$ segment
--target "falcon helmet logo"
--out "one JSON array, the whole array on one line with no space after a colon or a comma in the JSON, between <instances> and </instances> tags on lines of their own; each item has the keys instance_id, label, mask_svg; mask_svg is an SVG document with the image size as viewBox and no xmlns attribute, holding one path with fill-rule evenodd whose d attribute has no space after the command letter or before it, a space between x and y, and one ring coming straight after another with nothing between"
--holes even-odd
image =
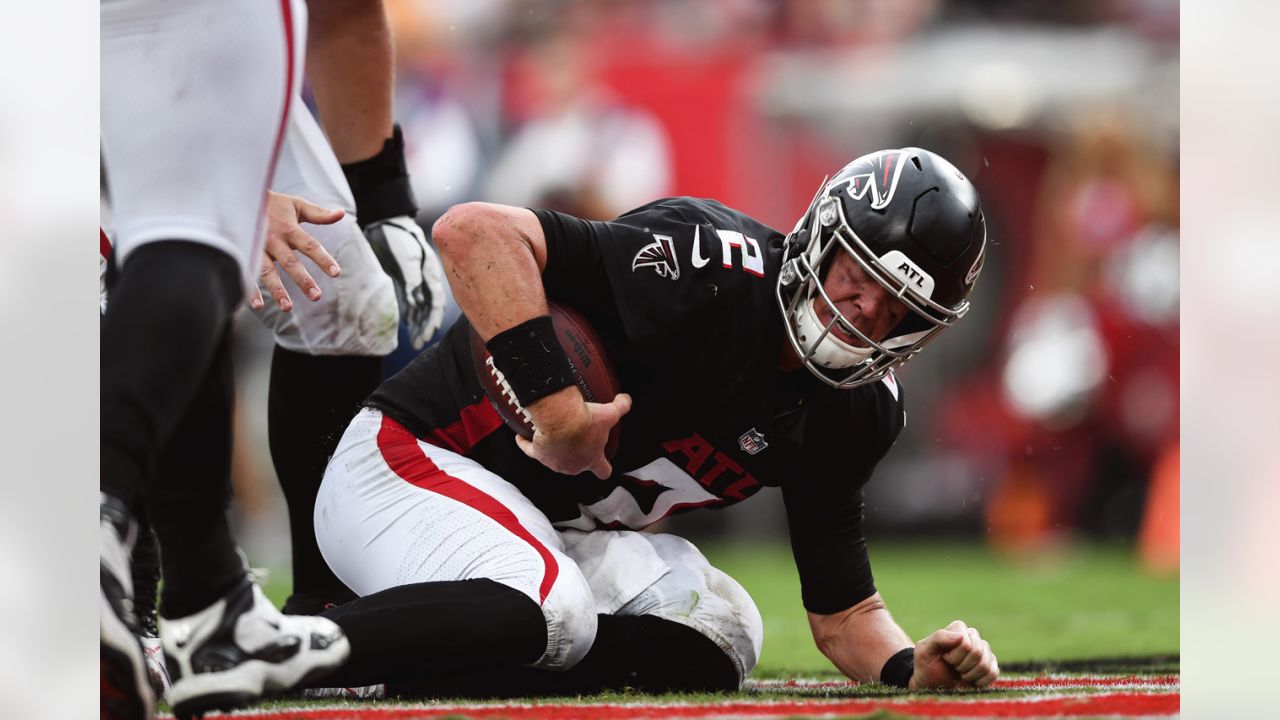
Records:
<instances>
[{"instance_id":1,"label":"falcon helmet logo","mask_svg":"<svg viewBox=\"0 0 1280 720\"><path fill-rule=\"evenodd\" d=\"M673 241L670 236L661 235L654 233L655 242L647 245L640 249L633 260L632 268L633 272L643 267L650 267L661 277L675 280L679 278L680 273Z\"/></svg>"},{"instance_id":2,"label":"falcon helmet logo","mask_svg":"<svg viewBox=\"0 0 1280 720\"><path fill-rule=\"evenodd\" d=\"M768 447L768 443L765 440L762 434L758 432L755 428L751 428L742 434L739 438L739 447L748 454L755 455Z\"/></svg>"},{"instance_id":3,"label":"falcon helmet logo","mask_svg":"<svg viewBox=\"0 0 1280 720\"><path fill-rule=\"evenodd\" d=\"M976 280L984 264L985 254L985 240L984 245L975 259L965 278L965 285L972 285Z\"/></svg>"},{"instance_id":4,"label":"falcon helmet logo","mask_svg":"<svg viewBox=\"0 0 1280 720\"><path fill-rule=\"evenodd\" d=\"M846 167L840 174L845 176L843 181L847 184L847 192L854 200L861 200L869 196L872 209L879 210L889 205L896 191L904 165L902 151L893 150L877 153L868 159L858 163L858 167Z\"/></svg>"}]
</instances>

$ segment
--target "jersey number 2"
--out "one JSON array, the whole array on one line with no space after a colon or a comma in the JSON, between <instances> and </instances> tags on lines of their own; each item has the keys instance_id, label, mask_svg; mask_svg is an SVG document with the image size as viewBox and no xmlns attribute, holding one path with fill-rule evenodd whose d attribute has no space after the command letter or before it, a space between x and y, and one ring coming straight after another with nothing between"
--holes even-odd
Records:
<instances>
[{"instance_id":1,"label":"jersey number 2","mask_svg":"<svg viewBox=\"0 0 1280 720\"><path fill-rule=\"evenodd\" d=\"M732 268L732 253L734 247L739 248L741 253L743 270L758 277L764 277L764 261L761 249L757 240L736 231L717 229L716 231L722 243L722 263L724 268Z\"/></svg>"}]
</instances>

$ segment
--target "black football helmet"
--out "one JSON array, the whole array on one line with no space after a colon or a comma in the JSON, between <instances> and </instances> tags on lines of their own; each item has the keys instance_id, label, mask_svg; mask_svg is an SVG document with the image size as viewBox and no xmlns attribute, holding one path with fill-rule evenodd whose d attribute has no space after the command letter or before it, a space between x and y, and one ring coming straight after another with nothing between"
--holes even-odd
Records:
<instances>
[{"instance_id":1,"label":"black football helmet","mask_svg":"<svg viewBox=\"0 0 1280 720\"><path fill-rule=\"evenodd\" d=\"M879 380L895 367L914 357L927 343L969 311L968 296L984 264L987 230L976 189L962 173L939 155L919 148L881 150L855 159L823 185L786 240L776 293L791 343L804 365L825 382L843 390ZM822 287L825 272L837 252L848 252L870 276L906 305L909 313L886 337L878 341L870 338L843 316ZM837 323L866 346L850 345L831 332ZM830 321L822 324L814 304L824 301L833 313Z\"/></svg>"}]
</instances>

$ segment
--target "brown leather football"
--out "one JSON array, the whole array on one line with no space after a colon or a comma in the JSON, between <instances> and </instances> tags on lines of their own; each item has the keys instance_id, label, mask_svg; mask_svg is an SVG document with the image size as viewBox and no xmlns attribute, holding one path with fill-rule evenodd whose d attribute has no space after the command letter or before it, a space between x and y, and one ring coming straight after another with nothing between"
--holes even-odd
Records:
<instances>
[{"instance_id":1,"label":"brown leather football","mask_svg":"<svg viewBox=\"0 0 1280 720\"><path fill-rule=\"evenodd\" d=\"M578 312L556 303L549 303L550 313L557 337L574 367L578 387L587 402L605 403L611 401L620 390L614 370L598 335ZM535 429L528 413L519 403L514 393L500 371L496 368L482 338L472 326L470 330L471 353L475 372L489 400L495 407L508 427L525 438L532 438ZM611 459L616 451L619 440L620 423L612 429L605 450L606 457Z\"/></svg>"}]
</instances>

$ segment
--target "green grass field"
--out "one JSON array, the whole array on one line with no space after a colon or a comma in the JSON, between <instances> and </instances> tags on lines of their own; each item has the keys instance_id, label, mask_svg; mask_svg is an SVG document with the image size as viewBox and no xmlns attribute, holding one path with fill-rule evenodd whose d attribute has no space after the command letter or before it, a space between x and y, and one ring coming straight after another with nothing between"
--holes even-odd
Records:
<instances>
[{"instance_id":1,"label":"green grass field","mask_svg":"<svg viewBox=\"0 0 1280 720\"><path fill-rule=\"evenodd\" d=\"M973 702L998 703L991 713L1015 718L1048 715L1134 717L1176 714L1178 706L1179 586L1177 577L1154 577L1142 570L1127 547L1066 545L1049 554L1015 560L1001 556L976 543L908 544L880 541L874 546L872 559L878 586L900 624L917 639L957 618L979 628L997 652L1004 670L1001 687L949 694L909 693L874 684L833 684L811 689L785 684L769 686L769 678L839 679L833 668L814 648L801 602L797 575L786 545L706 544L701 547L711 562L739 580L753 596L763 615L766 633L762 659L749 686L736 693L709 695L642 695L630 691L572 698L543 697L522 699L512 706L458 699L416 705L393 699L372 701L280 699L265 701L253 713L272 720L327 717L348 720L376 720L384 710L396 717L519 717L527 720L604 719L626 712L628 717L664 718L662 709L635 706L668 703L698 706L670 711L670 718L750 713L797 717L907 718L916 714L973 716ZM279 604L288 593L288 573L272 572L265 587L270 597ZM1046 671L1066 671L1059 686L1041 686ZM1073 669L1062 661L1128 658L1118 663L1078 663ZM1133 683L1127 688L1107 684L1108 678Z\"/></svg>"},{"instance_id":2,"label":"green grass field","mask_svg":"<svg viewBox=\"0 0 1280 720\"><path fill-rule=\"evenodd\" d=\"M897 621L916 640L958 618L979 629L995 650L1002 664L1127 656L1176 655L1179 651L1179 587L1177 577L1153 577L1140 568L1128 548L1113 546L1077 546L1063 548L1050 555L1016 561L1004 558L975 543L929 544L899 544L880 542L873 547L872 561L878 587ZM800 598L799 581L786 545L707 545L702 548L712 563L740 581L755 599L765 621L766 635L761 662L753 674L756 678L835 675L835 671L814 647ZM288 592L288 573L272 572L266 590L275 603L282 603Z\"/></svg>"},{"instance_id":3,"label":"green grass field","mask_svg":"<svg viewBox=\"0 0 1280 720\"><path fill-rule=\"evenodd\" d=\"M1177 654L1179 650L1179 587L1177 577L1152 577L1137 564L1130 549L1121 547L1075 546L1031 559L1008 560L977 544L903 545L883 542L873 547L872 560L877 586L897 620L916 640L958 618L979 629L1004 664L1034 661ZM814 647L800 599L799 580L785 545L703 547L711 562L742 582L760 607L766 629L764 649L755 677L832 675L835 671Z\"/></svg>"}]
</instances>

